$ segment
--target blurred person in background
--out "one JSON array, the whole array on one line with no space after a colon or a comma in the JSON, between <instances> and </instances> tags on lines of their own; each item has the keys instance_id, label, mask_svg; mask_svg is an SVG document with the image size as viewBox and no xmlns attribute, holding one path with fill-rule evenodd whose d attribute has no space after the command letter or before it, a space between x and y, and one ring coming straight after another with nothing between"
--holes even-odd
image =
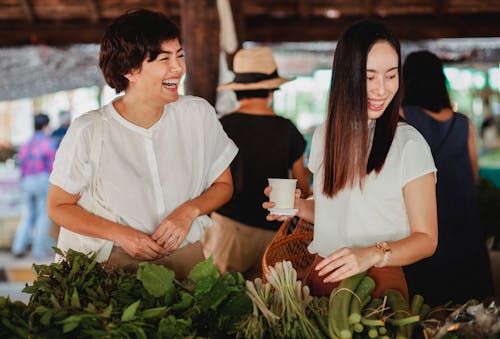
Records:
<instances>
[{"instance_id":1,"label":"blurred person in background","mask_svg":"<svg viewBox=\"0 0 500 339\"><path fill-rule=\"evenodd\" d=\"M493 295L492 278L484 231L480 224L474 183L478 180L478 163L473 122L466 115L453 111L446 85L446 81L441 60L434 54L428 51L419 51L408 54L403 67L404 88L403 105L403 114L406 120L422 134L429 144L437 169L437 185L436 190L438 214L438 245L434 255L404 268L411 294L418 293L424 296L426 303L438 305L451 301L461 304L472 298L481 299Z\"/></svg>"},{"instance_id":2,"label":"blurred person in background","mask_svg":"<svg viewBox=\"0 0 500 339\"><path fill-rule=\"evenodd\" d=\"M21 187L23 194L23 202L21 218L13 239L12 248L12 254L16 257L22 257L26 254L28 246L31 242L31 255L35 258L45 258L53 255L53 251L50 247L54 244L50 237L51 223L47 215L46 207L47 205L47 197L49 186L49 176L51 172L55 154L55 149L52 139L47 135L49 122L49 117L41 113L34 116L34 126L35 132L31 139L20 147L18 154L18 163L21 173Z\"/></svg>"},{"instance_id":3,"label":"blurred person in background","mask_svg":"<svg viewBox=\"0 0 500 339\"><path fill-rule=\"evenodd\" d=\"M51 134L51 138L53 138L56 148L58 148L61 142L69 127L71 120L71 116L70 112L66 110L61 110L58 115L59 119L59 127L52 132Z\"/></svg>"},{"instance_id":4,"label":"blurred person in background","mask_svg":"<svg viewBox=\"0 0 500 339\"><path fill-rule=\"evenodd\" d=\"M219 86L218 90L234 90L240 106L235 111L223 116L220 120L227 134L236 144L239 150L237 157L231 164L231 170L234 186L234 192L230 201L211 215L215 223L206 232L203 242L205 257L212 255L215 263L222 272L231 271L242 272L246 279L253 279L262 275L262 260L264 252L280 225L279 221L266 221L267 212L260 207L266 198L262 191L268 184L267 178L297 178L297 187L307 196L310 189L309 182L310 174L304 163L305 139L290 120L276 115L272 107L273 92L290 79L283 78L278 75L277 68L271 49L267 47L240 49L235 55L233 62L234 66L235 78L233 82Z\"/></svg>"}]
</instances>

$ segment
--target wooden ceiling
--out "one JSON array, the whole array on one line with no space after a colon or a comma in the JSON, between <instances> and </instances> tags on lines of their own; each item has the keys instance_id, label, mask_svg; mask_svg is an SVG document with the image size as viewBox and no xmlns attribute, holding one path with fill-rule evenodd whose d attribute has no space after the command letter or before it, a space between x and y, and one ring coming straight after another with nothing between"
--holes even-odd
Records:
<instances>
[{"instance_id":1,"label":"wooden ceiling","mask_svg":"<svg viewBox=\"0 0 500 339\"><path fill-rule=\"evenodd\" d=\"M414 40L444 38L479 37L500 37L500 0L291 0L231 0L235 20L240 41L274 42L297 41L327 41L336 40L340 32L353 21L363 17L375 16L381 18L390 25L401 39ZM74 43L97 43L106 27L112 19L123 13L128 9L140 7L163 11L180 23L181 7L185 1L200 1L198 0L0 0L0 46L10 46L32 44L64 45ZM216 6L216 0L208 0Z\"/></svg>"}]
</instances>

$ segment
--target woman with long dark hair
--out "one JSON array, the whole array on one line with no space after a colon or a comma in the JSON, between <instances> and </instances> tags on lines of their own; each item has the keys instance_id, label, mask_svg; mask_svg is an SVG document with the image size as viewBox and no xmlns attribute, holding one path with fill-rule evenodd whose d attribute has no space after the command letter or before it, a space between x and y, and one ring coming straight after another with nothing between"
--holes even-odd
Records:
<instances>
[{"instance_id":1,"label":"woman with long dark hair","mask_svg":"<svg viewBox=\"0 0 500 339\"><path fill-rule=\"evenodd\" d=\"M296 199L297 216L314 223L314 238L308 250L317 255L306 280L314 295L328 295L341 280L366 270L375 279L377 287L373 294L378 297L388 288L398 289L408 298L408 293L405 278L401 267L432 255L437 245L437 218L435 192L435 167L428 145L418 131L406 123L399 121L399 97L401 65L400 46L393 34L381 23L371 20L362 20L349 27L340 37L335 52L327 121L316 129L313 138L309 166L314 175L314 200ZM284 219L284 216L268 215L269 219ZM273 207L273 202L263 204L265 208Z\"/></svg>"},{"instance_id":2,"label":"woman with long dark hair","mask_svg":"<svg viewBox=\"0 0 500 339\"><path fill-rule=\"evenodd\" d=\"M429 143L437 169L438 182L436 187L439 233L438 247L433 256L404 268L410 292L424 295L428 304L437 305L451 301L463 303L472 298L481 299L493 295L492 279L485 237L479 221L479 215L474 184L478 177L478 162L476 149L474 127L470 118L463 114L453 111L446 85L446 80L441 60L434 54L428 51L418 51L408 55L403 66L404 89L403 104L404 115L408 122L418 130ZM475 282L471 285L465 277L474 277ZM427 279L430 274L434 279Z\"/></svg>"}]
</instances>

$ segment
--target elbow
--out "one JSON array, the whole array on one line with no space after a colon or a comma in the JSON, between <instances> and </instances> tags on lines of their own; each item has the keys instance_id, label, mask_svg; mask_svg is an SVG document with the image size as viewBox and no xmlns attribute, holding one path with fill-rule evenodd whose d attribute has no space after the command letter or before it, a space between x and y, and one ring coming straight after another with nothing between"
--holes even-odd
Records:
<instances>
[{"instance_id":1,"label":"elbow","mask_svg":"<svg viewBox=\"0 0 500 339\"><path fill-rule=\"evenodd\" d=\"M431 237L433 238L429 239L428 245L428 249L426 257L431 257L435 252L437 248L438 242L437 236L435 237Z\"/></svg>"},{"instance_id":2,"label":"elbow","mask_svg":"<svg viewBox=\"0 0 500 339\"><path fill-rule=\"evenodd\" d=\"M55 209L54 204L51 203L50 199L48 199L47 204L46 210L48 218L53 222L55 222L54 217L55 219Z\"/></svg>"},{"instance_id":3,"label":"elbow","mask_svg":"<svg viewBox=\"0 0 500 339\"><path fill-rule=\"evenodd\" d=\"M225 187L226 185L225 190L223 197L223 204L225 204L228 202L229 202L233 195L234 189L232 181L231 183L227 183L226 182Z\"/></svg>"}]
</instances>

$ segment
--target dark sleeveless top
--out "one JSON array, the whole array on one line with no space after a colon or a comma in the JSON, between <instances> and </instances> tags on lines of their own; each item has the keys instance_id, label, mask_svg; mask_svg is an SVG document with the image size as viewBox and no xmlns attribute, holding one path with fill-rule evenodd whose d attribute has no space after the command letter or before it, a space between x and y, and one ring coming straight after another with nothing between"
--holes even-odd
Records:
<instances>
[{"instance_id":1,"label":"dark sleeveless top","mask_svg":"<svg viewBox=\"0 0 500 339\"><path fill-rule=\"evenodd\" d=\"M483 230L480 224L472 167L468 147L469 123L467 117L460 113L454 113L452 118L446 121L436 120L416 106L405 106L404 111L406 120L422 134L430 146L437 169L437 184L436 188L439 236L437 249L434 255L405 268L410 295L417 293L422 294L426 302L432 305L440 305L451 300L458 303L463 303L471 298L481 299L493 295L492 279L488 254Z\"/></svg>"},{"instance_id":2,"label":"dark sleeveless top","mask_svg":"<svg viewBox=\"0 0 500 339\"><path fill-rule=\"evenodd\" d=\"M277 230L282 223L277 221L269 222L265 218L268 213L262 206L263 202L269 200L263 193L268 183L267 178L287 178L294 162L304 154L306 143L305 139L291 121L283 117L272 115L255 115L236 112L223 116L220 120L226 133L235 143L239 150L237 155L231 164L231 169L234 190L231 200L225 205L217 210L217 213L250 226L272 230Z\"/></svg>"}]
</instances>

